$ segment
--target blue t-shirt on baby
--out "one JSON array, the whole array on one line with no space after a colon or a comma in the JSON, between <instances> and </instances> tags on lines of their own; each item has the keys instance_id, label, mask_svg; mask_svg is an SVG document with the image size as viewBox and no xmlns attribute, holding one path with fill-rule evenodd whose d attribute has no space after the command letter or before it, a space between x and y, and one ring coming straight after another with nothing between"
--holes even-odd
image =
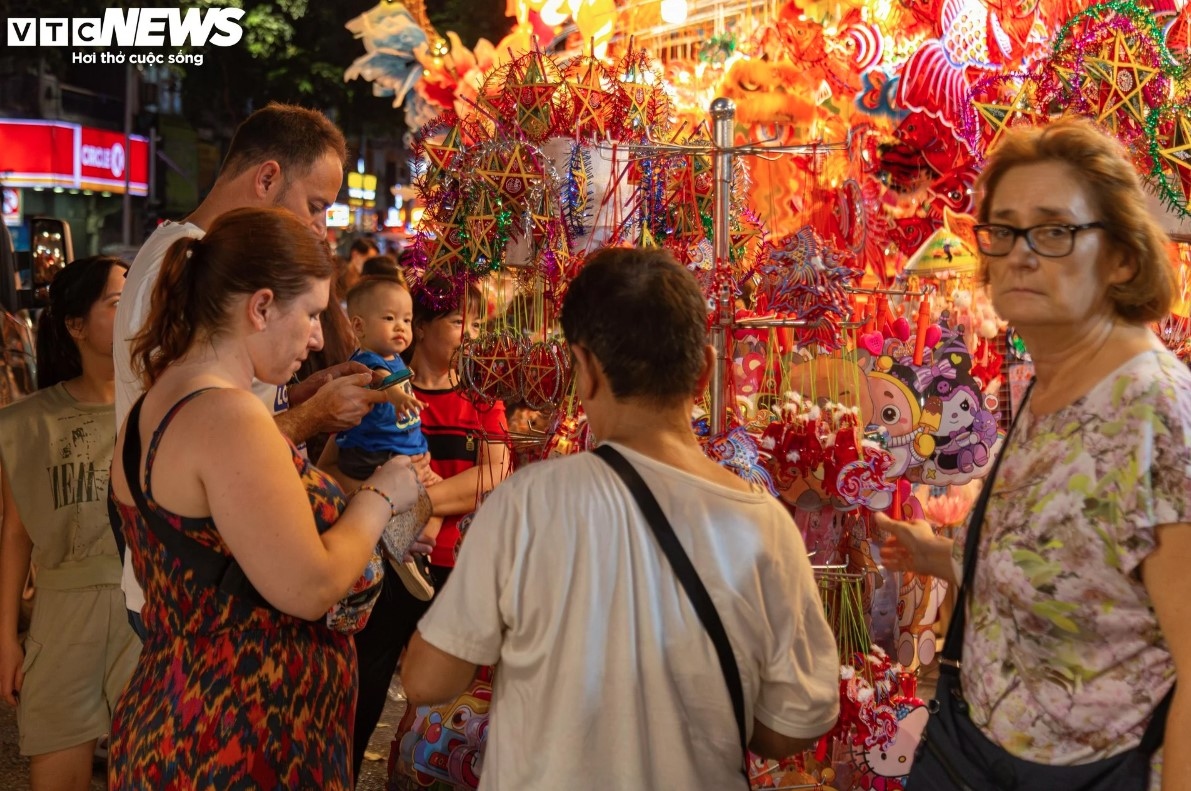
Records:
<instances>
[{"instance_id":1,"label":"blue t-shirt on baby","mask_svg":"<svg viewBox=\"0 0 1191 791\"><path fill-rule=\"evenodd\" d=\"M387 401L375 405L356 427L336 434L336 443L341 448L355 448L369 452L388 452L400 455L417 455L428 451L427 441L420 428L420 419L416 414L410 419L399 418L393 405ZM392 374L406 370L406 366L399 355L392 360L386 360L376 353L358 348L350 359L362 363L371 370L386 369Z\"/></svg>"}]
</instances>

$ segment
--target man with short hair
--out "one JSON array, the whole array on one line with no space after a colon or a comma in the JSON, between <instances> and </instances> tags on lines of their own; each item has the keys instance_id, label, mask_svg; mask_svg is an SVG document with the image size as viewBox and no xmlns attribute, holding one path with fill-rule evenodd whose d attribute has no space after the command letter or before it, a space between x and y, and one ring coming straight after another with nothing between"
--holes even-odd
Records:
<instances>
[{"instance_id":1,"label":"man with short hair","mask_svg":"<svg viewBox=\"0 0 1191 791\"><path fill-rule=\"evenodd\" d=\"M481 789L744 789L741 748L733 704L712 640L627 486L602 458L586 453L528 466L497 487L475 515L452 576L423 620L407 651L402 678L411 705L444 701L466 688L479 665L497 665ZM707 309L694 277L663 250L609 249L594 254L568 288L560 319L574 359L576 386L592 435L624 456L655 496L723 622L743 688L744 719L751 749L765 757L785 757L807 747L833 727L838 715L838 659L800 533L785 509L768 492L755 488L706 457L690 427L695 395L707 386L716 353L706 342Z\"/></svg>"},{"instance_id":2,"label":"man with short hair","mask_svg":"<svg viewBox=\"0 0 1191 791\"><path fill-rule=\"evenodd\" d=\"M166 251L180 238L201 238L215 218L234 209L269 205L286 209L305 221L319 238L326 237L326 208L335 200L342 184L347 152L343 133L319 111L273 102L249 116L236 130L213 188L196 210L181 222L165 222L144 243L129 270L115 320L116 417L117 431L143 390L142 381L131 365L131 340L147 321L151 298ZM373 375L363 366L347 363L317 372L302 383L283 388L257 382L253 389L274 413L280 430L298 444L317 433L328 433L355 426L374 404L385 400L385 394L367 389ZM135 579L126 549L123 585L129 610L139 614L144 597Z\"/></svg>"}]
</instances>

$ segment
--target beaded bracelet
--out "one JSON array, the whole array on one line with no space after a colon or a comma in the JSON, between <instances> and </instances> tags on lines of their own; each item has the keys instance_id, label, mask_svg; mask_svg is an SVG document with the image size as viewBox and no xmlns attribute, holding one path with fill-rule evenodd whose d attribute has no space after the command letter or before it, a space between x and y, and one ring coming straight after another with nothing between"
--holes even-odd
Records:
<instances>
[{"instance_id":1,"label":"beaded bracelet","mask_svg":"<svg viewBox=\"0 0 1191 791\"><path fill-rule=\"evenodd\" d=\"M392 518L396 517L398 512L391 498L384 492L375 486L368 484L364 484L357 488L355 493L357 494L363 491L370 491L376 493L388 503Z\"/></svg>"}]
</instances>

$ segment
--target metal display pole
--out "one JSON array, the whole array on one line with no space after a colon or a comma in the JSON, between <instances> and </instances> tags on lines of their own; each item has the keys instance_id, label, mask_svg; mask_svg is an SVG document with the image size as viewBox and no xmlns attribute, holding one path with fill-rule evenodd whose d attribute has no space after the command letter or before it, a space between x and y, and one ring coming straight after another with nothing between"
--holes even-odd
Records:
<instances>
[{"instance_id":1,"label":"metal display pole","mask_svg":"<svg viewBox=\"0 0 1191 791\"><path fill-rule=\"evenodd\" d=\"M730 99L718 97L711 105L713 140L716 147L713 164L714 196L712 221L713 227L714 270L717 274L730 264L730 230L729 225L733 159L733 144L736 107ZM714 320L710 333L710 342L715 350L716 359L711 378L710 425L713 436L719 435L724 430L724 403L731 336L730 328L733 320L733 306L732 295L727 284L721 284L717 293ZM717 276L712 282L721 281Z\"/></svg>"}]
</instances>

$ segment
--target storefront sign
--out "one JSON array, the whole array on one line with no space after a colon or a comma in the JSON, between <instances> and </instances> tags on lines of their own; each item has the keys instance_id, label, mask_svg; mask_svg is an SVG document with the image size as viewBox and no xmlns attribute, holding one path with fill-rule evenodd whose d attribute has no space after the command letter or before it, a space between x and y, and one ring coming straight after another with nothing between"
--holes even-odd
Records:
<instances>
[{"instance_id":1,"label":"storefront sign","mask_svg":"<svg viewBox=\"0 0 1191 791\"><path fill-rule=\"evenodd\" d=\"M144 137L132 135L127 142L122 133L74 124L58 122L11 120L0 120L0 173L4 173L5 185L12 187L58 187L123 193L127 184L130 194L143 196L148 194L148 142Z\"/></svg>"},{"instance_id":2,"label":"storefront sign","mask_svg":"<svg viewBox=\"0 0 1191 791\"><path fill-rule=\"evenodd\" d=\"M347 178L348 194L349 198L348 202L349 206L371 208L375 206L377 179L376 175L367 173L349 172Z\"/></svg>"},{"instance_id":3,"label":"storefront sign","mask_svg":"<svg viewBox=\"0 0 1191 791\"><path fill-rule=\"evenodd\" d=\"M104 184L114 191L122 191L125 180L143 185L147 194L147 141L142 138L131 138L132 157L126 149L124 135L117 132L82 126L79 150L80 175L82 180L94 184ZM129 191L140 195L135 188Z\"/></svg>"}]
</instances>

